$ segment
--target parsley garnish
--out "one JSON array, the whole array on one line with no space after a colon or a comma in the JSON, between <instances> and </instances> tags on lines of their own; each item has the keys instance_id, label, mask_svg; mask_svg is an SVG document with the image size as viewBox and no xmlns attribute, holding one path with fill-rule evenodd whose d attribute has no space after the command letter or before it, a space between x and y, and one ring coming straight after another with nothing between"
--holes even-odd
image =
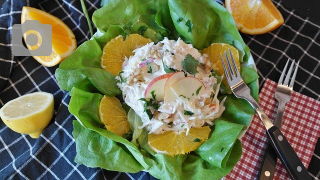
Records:
<instances>
[{"instance_id":1,"label":"parsley garnish","mask_svg":"<svg viewBox=\"0 0 320 180\"><path fill-rule=\"evenodd\" d=\"M152 92L151 90L152 99L155 100L156 100L156 96L155 91L154 89Z\"/></svg>"},{"instance_id":2,"label":"parsley garnish","mask_svg":"<svg viewBox=\"0 0 320 180\"><path fill-rule=\"evenodd\" d=\"M186 124L182 124L181 127L184 127L185 125Z\"/></svg>"},{"instance_id":3,"label":"parsley garnish","mask_svg":"<svg viewBox=\"0 0 320 180\"><path fill-rule=\"evenodd\" d=\"M196 95L198 95L202 87L201 85L196 91Z\"/></svg>"},{"instance_id":4,"label":"parsley garnish","mask_svg":"<svg viewBox=\"0 0 320 180\"><path fill-rule=\"evenodd\" d=\"M185 24L188 28L188 32L192 32L193 25L191 21L189 19Z\"/></svg>"},{"instance_id":5,"label":"parsley garnish","mask_svg":"<svg viewBox=\"0 0 320 180\"><path fill-rule=\"evenodd\" d=\"M179 97L182 97L188 100L189 101L191 99L183 95L179 95Z\"/></svg>"},{"instance_id":6,"label":"parsley garnish","mask_svg":"<svg viewBox=\"0 0 320 180\"><path fill-rule=\"evenodd\" d=\"M152 67L150 62L145 63L147 64L149 71L148 69L147 73L152 73Z\"/></svg>"},{"instance_id":7,"label":"parsley garnish","mask_svg":"<svg viewBox=\"0 0 320 180\"><path fill-rule=\"evenodd\" d=\"M214 97L214 93L212 92L211 91L210 97L211 101L212 101Z\"/></svg>"},{"instance_id":8,"label":"parsley garnish","mask_svg":"<svg viewBox=\"0 0 320 180\"><path fill-rule=\"evenodd\" d=\"M195 75L197 72L198 74L197 67L199 63L200 62L196 60L192 55L188 54L187 54L185 58L182 62L183 69L187 72L193 75Z\"/></svg>"},{"instance_id":9,"label":"parsley garnish","mask_svg":"<svg viewBox=\"0 0 320 180\"><path fill-rule=\"evenodd\" d=\"M194 113L190 111L184 110L184 115L186 115L190 116L194 114Z\"/></svg>"},{"instance_id":10,"label":"parsley garnish","mask_svg":"<svg viewBox=\"0 0 320 180\"><path fill-rule=\"evenodd\" d=\"M162 58L162 62L163 64L164 70L166 73L177 72L177 70L173 68L169 68L166 64L165 66L164 62Z\"/></svg>"},{"instance_id":11,"label":"parsley garnish","mask_svg":"<svg viewBox=\"0 0 320 180\"><path fill-rule=\"evenodd\" d=\"M120 75L125 71L120 71L118 74L118 75L120 79L120 81L118 82L123 83L127 81L127 78L124 78Z\"/></svg>"},{"instance_id":12,"label":"parsley garnish","mask_svg":"<svg viewBox=\"0 0 320 180\"><path fill-rule=\"evenodd\" d=\"M198 138L196 138L192 141L195 142L200 142L202 141Z\"/></svg>"},{"instance_id":13,"label":"parsley garnish","mask_svg":"<svg viewBox=\"0 0 320 180\"><path fill-rule=\"evenodd\" d=\"M159 103L157 102L156 97L155 91L153 91L151 92L152 98L149 100L148 100L144 98L140 98L139 100L144 101L145 105L144 103L144 113L145 111L148 115L150 120L152 119L153 115L151 110L149 109L152 108L156 110L160 107Z\"/></svg>"}]
</instances>

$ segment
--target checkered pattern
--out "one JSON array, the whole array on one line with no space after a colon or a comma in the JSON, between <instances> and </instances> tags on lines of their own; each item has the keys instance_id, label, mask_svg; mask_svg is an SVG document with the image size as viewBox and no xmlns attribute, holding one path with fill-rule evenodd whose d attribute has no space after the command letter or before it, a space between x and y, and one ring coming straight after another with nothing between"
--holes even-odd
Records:
<instances>
[{"instance_id":1,"label":"checkered pattern","mask_svg":"<svg viewBox=\"0 0 320 180\"><path fill-rule=\"evenodd\" d=\"M317 140L320 134L320 102L299 93L293 91L290 103L287 104L284 114L283 121L281 130L288 140L305 166L308 167L308 166L313 154ZM241 140L243 147L243 153L241 159L230 174L225 179L235 179L236 177L242 179L254 179L258 175L264 154L267 142L267 137L265 132L265 128L257 115L255 115L248 130ZM277 102L273 97L277 84L267 78L259 95L260 99L260 106L271 119L275 119L277 107ZM279 159L276 166L274 178L277 179L290 179L290 178Z\"/></svg>"},{"instance_id":2,"label":"checkered pattern","mask_svg":"<svg viewBox=\"0 0 320 180\"><path fill-rule=\"evenodd\" d=\"M55 100L55 116L49 125L44 131L39 139L33 139L28 136L16 133L8 129L0 120L0 179L126 179L155 179L145 172L135 174L114 172L95 168L89 168L75 163L74 159L76 152L75 145L72 135L72 122L75 118L69 114L67 107L70 98L67 93L59 88L55 79L54 74L57 67L48 68L41 65L31 57L14 57L11 53L11 25L20 23L21 7L25 5L41 9L61 19L72 29L79 45L90 38L89 29L79 0L10 0L0 1L0 107L10 100L30 92L39 91L45 91L54 94ZM285 24L273 32L263 35L256 36L242 35L248 45L256 62L260 78L261 87L267 78L277 81L288 57L301 61L300 66L296 80L294 90L320 101L319 91L317 86L320 82L320 64L318 52L320 51L320 26L312 22L292 9L287 8L278 0L274 2L285 18ZM316 144L316 150L308 169L315 177L319 177L320 143ZM90 16L100 5L100 0L85 1Z\"/></svg>"}]
</instances>

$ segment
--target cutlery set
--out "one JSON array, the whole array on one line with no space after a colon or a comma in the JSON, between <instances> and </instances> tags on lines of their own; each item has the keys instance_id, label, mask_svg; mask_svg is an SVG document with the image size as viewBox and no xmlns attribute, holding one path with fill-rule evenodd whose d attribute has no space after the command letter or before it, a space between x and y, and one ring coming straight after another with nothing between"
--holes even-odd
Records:
<instances>
[{"instance_id":1,"label":"cutlery set","mask_svg":"<svg viewBox=\"0 0 320 180\"><path fill-rule=\"evenodd\" d=\"M266 179L273 179L274 170L278 156L284 166L286 170L292 179L301 179L306 180L311 179L311 177L294 150L281 131L281 122L284 112L285 104L289 102L293 88L293 86L297 72L299 64L299 62L296 64L293 60L288 71L286 75L286 71L290 59L286 64L279 80L275 93L275 98L279 103L278 108L278 112L276 117L275 124L273 124L257 103L250 94L250 90L241 77L240 73L237 69L234 59L229 48L229 57L227 52L224 53L225 58L221 53L220 55L226 79L234 95L238 98L244 99L252 106L264 125L266 129L266 133L270 144L267 148L265 157L259 179L263 180ZM272 148L269 148L271 144ZM290 78L292 80L289 82ZM293 71L293 75L291 75Z\"/></svg>"}]
</instances>

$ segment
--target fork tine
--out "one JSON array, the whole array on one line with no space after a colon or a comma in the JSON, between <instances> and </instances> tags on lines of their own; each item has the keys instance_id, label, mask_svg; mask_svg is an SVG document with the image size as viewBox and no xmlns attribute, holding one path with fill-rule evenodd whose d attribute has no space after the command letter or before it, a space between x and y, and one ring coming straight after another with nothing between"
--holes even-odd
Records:
<instances>
[{"instance_id":1,"label":"fork tine","mask_svg":"<svg viewBox=\"0 0 320 180\"><path fill-rule=\"evenodd\" d=\"M291 77L291 73L292 73L293 66L295 63L295 62L291 60L289 60L293 62L292 63L289 69L284 82L283 85L288 85L290 77Z\"/></svg>"},{"instance_id":2,"label":"fork tine","mask_svg":"<svg viewBox=\"0 0 320 180\"><path fill-rule=\"evenodd\" d=\"M231 60L232 60L233 67L236 75L238 78L240 75L240 74L235 63L235 61L232 55L230 48L228 48Z\"/></svg>"},{"instance_id":3,"label":"fork tine","mask_svg":"<svg viewBox=\"0 0 320 180\"><path fill-rule=\"evenodd\" d=\"M278 84L282 84L283 80L287 67L288 64L290 59L286 62L286 64L283 70L279 79Z\"/></svg>"},{"instance_id":4,"label":"fork tine","mask_svg":"<svg viewBox=\"0 0 320 180\"><path fill-rule=\"evenodd\" d=\"M291 79L289 87L293 88L293 86L296 76L300 61L300 59L296 65L294 73Z\"/></svg>"},{"instance_id":5,"label":"fork tine","mask_svg":"<svg viewBox=\"0 0 320 180\"><path fill-rule=\"evenodd\" d=\"M225 55L228 67L229 72L230 72L231 79L234 79L235 77L235 75L230 63L230 61L227 53L225 50Z\"/></svg>"},{"instance_id":6,"label":"fork tine","mask_svg":"<svg viewBox=\"0 0 320 180\"><path fill-rule=\"evenodd\" d=\"M230 78L228 73L227 68L224 61L222 54L220 52L220 57L222 62L224 73L227 79L228 83L229 83Z\"/></svg>"}]
</instances>

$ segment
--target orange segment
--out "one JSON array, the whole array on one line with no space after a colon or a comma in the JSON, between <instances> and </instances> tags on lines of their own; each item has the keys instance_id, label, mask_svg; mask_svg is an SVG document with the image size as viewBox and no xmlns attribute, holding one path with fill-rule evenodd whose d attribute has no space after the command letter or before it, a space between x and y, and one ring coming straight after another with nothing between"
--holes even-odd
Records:
<instances>
[{"instance_id":1,"label":"orange segment","mask_svg":"<svg viewBox=\"0 0 320 180\"><path fill-rule=\"evenodd\" d=\"M261 34L269 32L275 29L284 23L284 19L279 11L270 0L226 0L225 5L228 11L230 12L234 19L238 30L244 33L255 35L256 34Z\"/></svg>"},{"instance_id":2,"label":"orange segment","mask_svg":"<svg viewBox=\"0 0 320 180\"><path fill-rule=\"evenodd\" d=\"M191 128L188 134L186 136L186 132L182 132L178 133L173 131L168 131L162 134L149 134L148 137L148 144L150 145L151 149L158 153L162 153L167 154L172 156L181 154L185 154L195 150L206 140L208 139L211 130L208 125L200 128Z\"/></svg>"},{"instance_id":3,"label":"orange segment","mask_svg":"<svg viewBox=\"0 0 320 180\"><path fill-rule=\"evenodd\" d=\"M137 48L141 47L152 41L138 34L130 34L123 42L123 36L121 35L111 40L104 46L103 50L103 54L101 60L101 64L102 68L103 68L111 73L111 74L116 75L122 70L122 65L126 57L128 58L134 54L132 51Z\"/></svg>"},{"instance_id":4,"label":"orange segment","mask_svg":"<svg viewBox=\"0 0 320 180\"><path fill-rule=\"evenodd\" d=\"M121 104L119 100L115 97L111 97L105 96L101 99L99 110L100 121L101 119L102 123L104 123L107 130L121 136L129 132L130 130L129 122L128 122L125 110L123 109Z\"/></svg>"},{"instance_id":5,"label":"orange segment","mask_svg":"<svg viewBox=\"0 0 320 180\"><path fill-rule=\"evenodd\" d=\"M225 75L224 74L224 72L220 56L220 52L222 54L225 59L225 52L229 53L228 49L230 49L234 59L239 72L240 72L240 67L239 54L238 50L234 47L228 44L222 43L213 43L208 47L202 50L201 51L202 54L208 54L209 57L212 64L212 69L216 72L217 72L219 76ZM229 87L227 81L225 77L223 79L223 83L227 86L225 87Z\"/></svg>"},{"instance_id":6,"label":"orange segment","mask_svg":"<svg viewBox=\"0 0 320 180\"><path fill-rule=\"evenodd\" d=\"M58 64L66 57L71 54L76 47L76 40L74 35L70 28L62 21L56 17L41 10L29 7L24 6L22 10L21 19L21 25L27 20L38 20L42 24L50 24L52 28L52 54L49 56L33 56L37 61L43 65L50 67ZM36 46L29 46L27 43L27 49L34 50L41 46L42 39L41 35L35 31L31 31L24 34L24 40L30 33L37 34L39 41Z\"/></svg>"}]
</instances>

